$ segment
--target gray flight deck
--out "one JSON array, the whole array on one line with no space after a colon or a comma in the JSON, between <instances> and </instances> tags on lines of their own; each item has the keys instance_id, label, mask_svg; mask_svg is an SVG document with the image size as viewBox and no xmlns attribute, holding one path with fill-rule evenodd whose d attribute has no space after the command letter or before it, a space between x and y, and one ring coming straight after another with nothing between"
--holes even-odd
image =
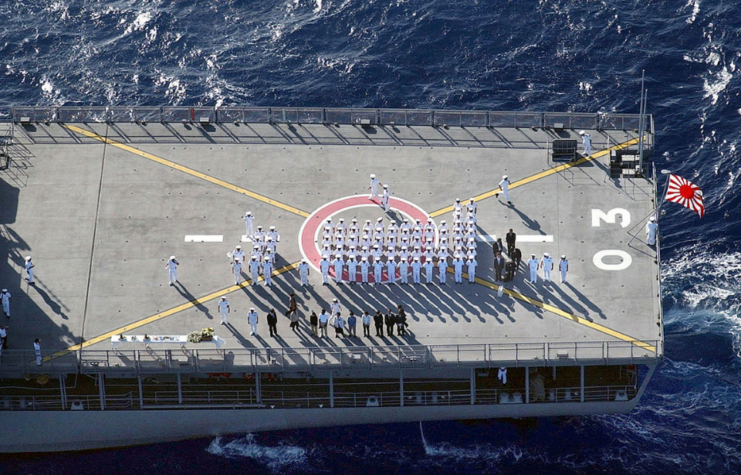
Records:
<instances>
[{"instance_id":1,"label":"gray flight deck","mask_svg":"<svg viewBox=\"0 0 741 475\"><path fill-rule=\"evenodd\" d=\"M321 124L76 123L66 124L41 122L15 126L10 168L0 171L0 245L7 254L0 264L0 285L12 293L12 320L0 316L0 324L8 324L9 349L31 349L34 338L41 338L45 351L63 350L129 325L126 334L173 335L212 326L230 349L541 343L597 344L638 340L634 355L655 358L662 354L657 250L645 244L644 223L654 206L654 181L642 178L610 178L609 154L524 183L519 182L562 165L549 160L549 143L555 138L578 138L578 129L476 127L373 126ZM558 270L553 271L554 282L529 284L524 262L503 296L496 295L491 242L479 241L478 284L455 285L450 273L447 285L430 285L322 286L320 273L312 269L309 287L302 288L295 268L275 276L273 288L260 285L233 289L228 295L231 304L230 327L219 326L218 292L234 286L226 253L241 242L244 212L253 211L256 225L275 226L281 234L276 269L297 263L302 257L297 236L306 216L331 200L367 193L369 173L376 173L393 195L432 213L450 206L457 197L463 200L492 191L505 173L516 186L510 191L514 206L491 196L478 202L479 233L503 238L510 227L520 236L552 235L552 242L520 242L523 260L549 252L555 261L564 253L571 264L567 284L558 284ZM408 336L359 338L311 337L308 325L309 311L328 307L334 297L355 314L405 305L411 330ZM590 130L594 152L635 140L638 132L631 130ZM599 251L623 251L633 260L624 270L599 269L593 258ZM343 211L335 217L366 219L400 217L396 212L368 206ZM291 331L284 313L290 291L296 292L301 317L300 332ZM170 254L179 258L179 283L170 288L165 264ZM272 307L279 313L279 338L269 337L265 314ZM245 314L254 306L260 315L259 336L250 337ZM32 255L38 284L34 287L24 282L23 259ZM222 235L224 242L185 242L185 235ZM163 159L207 176L210 180L174 168L156 159ZM111 350L109 338L84 347L93 350ZM608 254L602 267L617 265L623 258ZM261 196L263 201L231 189L229 184ZM595 217L619 208L612 220ZM453 222L450 211L435 217ZM180 311L167 312L194 300ZM266 203L269 198L288 207ZM135 344L121 349L143 349Z\"/></svg>"}]
</instances>

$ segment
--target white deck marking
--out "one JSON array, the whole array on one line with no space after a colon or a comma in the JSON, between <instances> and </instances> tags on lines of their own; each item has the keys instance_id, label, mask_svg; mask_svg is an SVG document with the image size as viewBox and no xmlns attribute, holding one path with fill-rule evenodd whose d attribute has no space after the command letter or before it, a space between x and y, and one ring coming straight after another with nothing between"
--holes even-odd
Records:
<instances>
[{"instance_id":1,"label":"white deck marking","mask_svg":"<svg viewBox=\"0 0 741 475\"><path fill-rule=\"evenodd\" d=\"M223 235L185 235L185 242L223 242Z\"/></svg>"},{"instance_id":2,"label":"white deck marking","mask_svg":"<svg viewBox=\"0 0 741 475\"><path fill-rule=\"evenodd\" d=\"M531 243L536 243L553 242L554 240L553 235L525 235L517 234L516 241L518 243L522 242ZM495 242L497 238L497 235L479 235L478 239L482 241L489 242Z\"/></svg>"}]
</instances>

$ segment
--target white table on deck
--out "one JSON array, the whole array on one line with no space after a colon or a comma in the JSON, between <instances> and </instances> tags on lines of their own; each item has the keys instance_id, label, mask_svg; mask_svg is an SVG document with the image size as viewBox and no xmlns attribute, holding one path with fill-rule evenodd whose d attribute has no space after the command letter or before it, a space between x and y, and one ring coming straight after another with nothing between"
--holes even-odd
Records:
<instances>
[{"instance_id":1,"label":"white table on deck","mask_svg":"<svg viewBox=\"0 0 741 475\"><path fill-rule=\"evenodd\" d=\"M217 349L221 348L227 341L214 334L212 341L203 341L199 343L188 342L187 335L148 335L148 339L144 340L144 335L123 335L124 339L121 339L121 335L115 335L111 337L111 343L113 348L116 350L121 343L144 343L148 347L152 344L178 344L182 347L186 347L186 344L197 345L208 343L213 343Z\"/></svg>"}]
</instances>

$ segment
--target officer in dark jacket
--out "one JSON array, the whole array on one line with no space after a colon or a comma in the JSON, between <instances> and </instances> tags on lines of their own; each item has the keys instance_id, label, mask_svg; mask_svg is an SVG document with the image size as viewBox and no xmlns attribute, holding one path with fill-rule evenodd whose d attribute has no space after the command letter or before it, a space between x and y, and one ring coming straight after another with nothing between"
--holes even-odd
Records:
<instances>
[{"instance_id":1,"label":"officer in dark jacket","mask_svg":"<svg viewBox=\"0 0 741 475\"><path fill-rule=\"evenodd\" d=\"M277 317L276 313L274 309L272 309L268 312L267 317L267 321L269 328L270 336L277 336Z\"/></svg>"},{"instance_id":2,"label":"officer in dark jacket","mask_svg":"<svg viewBox=\"0 0 741 475\"><path fill-rule=\"evenodd\" d=\"M377 310L374 316L374 321L376 332L376 336L384 337L383 330L383 326L384 320L383 316L380 311Z\"/></svg>"},{"instance_id":3,"label":"officer in dark jacket","mask_svg":"<svg viewBox=\"0 0 741 475\"><path fill-rule=\"evenodd\" d=\"M403 307L400 303L397 307L398 309L397 320L397 324L399 324L398 328L398 332L399 336L407 334L406 329L410 326L407 322L407 316Z\"/></svg>"},{"instance_id":4,"label":"officer in dark jacket","mask_svg":"<svg viewBox=\"0 0 741 475\"><path fill-rule=\"evenodd\" d=\"M393 336L393 330L396 323L396 317L393 313L391 309L388 309L387 313L384 318L384 322L386 326L388 336Z\"/></svg>"},{"instance_id":5,"label":"officer in dark jacket","mask_svg":"<svg viewBox=\"0 0 741 475\"><path fill-rule=\"evenodd\" d=\"M494 262L495 280L498 281L502 280L502 276L505 264L505 261L501 254L502 253L497 253Z\"/></svg>"},{"instance_id":6,"label":"officer in dark jacket","mask_svg":"<svg viewBox=\"0 0 741 475\"><path fill-rule=\"evenodd\" d=\"M506 235L507 251L507 253L511 260L515 249L516 241L516 233L513 232L513 229L509 229L509 231Z\"/></svg>"}]
</instances>

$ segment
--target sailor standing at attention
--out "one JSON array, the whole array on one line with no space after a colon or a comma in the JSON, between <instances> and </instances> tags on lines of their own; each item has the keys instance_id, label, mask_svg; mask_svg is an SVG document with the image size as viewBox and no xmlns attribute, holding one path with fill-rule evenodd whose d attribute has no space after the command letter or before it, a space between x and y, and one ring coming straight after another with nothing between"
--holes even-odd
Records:
<instances>
[{"instance_id":1,"label":"sailor standing at attention","mask_svg":"<svg viewBox=\"0 0 741 475\"><path fill-rule=\"evenodd\" d=\"M10 307L11 295L8 291L7 289L2 289L2 291L0 294L0 299L2 302L3 311L8 318L10 318L11 313L10 312Z\"/></svg>"},{"instance_id":2,"label":"sailor standing at attention","mask_svg":"<svg viewBox=\"0 0 741 475\"><path fill-rule=\"evenodd\" d=\"M401 255L400 262L398 266L400 274L400 280L402 285L408 284L408 271L409 265L407 256Z\"/></svg>"},{"instance_id":3,"label":"sailor standing at attention","mask_svg":"<svg viewBox=\"0 0 741 475\"><path fill-rule=\"evenodd\" d=\"M508 189L511 183L509 180L507 175L504 175L499 183L499 188L504 195L504 196L507 201L507 203L511 205L512 203L509 196ZM499 193L495 193L495 198L498 198Z\"/></svg>"},{"instance_id":4,"label":"sailor standing at attention","mask_svg":"<svg viewBox=\"0 0 741 475\"><path fill-rule=\"evenodd\" d=\"M462 257L457 257L453 260L454 274L454 279L456 284L462 283L462 272L464 263Z\"/></svg>"},{"instance_id":5,"label":"sailor standing at attention","mask_svg":"<svg viewBox=\"0 0 741 475\"><path fill-rule=\"evenodd\" d=\"M385 212L387 212L390 210L389 205L390 194L388 185L383 185L383 189L384 189L381 203L383 207Z\"/></svg>"},{"instance_id":6,"label":"sailor standing at attention","mask_svg":"<svg viewBox=\"0 0 741 475\"><path fill-rule=\"evenodd\" d=\"M358 263L354 254L350 256L347 262L348 274L348 280L351 286L356 284L357 267Z\"/></svg>"},{"instance_id":7,"label":"sailor standing at attention","mask_svg":"<svg viewBox=\"0 0 741 475\"><path fill-rule=\"evenodd\" d=\"M530 272L530 283L537 283L538 276L537 271L539 266L539 262L536 258L536 254L531 254L531 258L527 262Z\"/></svg>"},{"instance_id":8,"label":"sailor standing at attention","mask_svg":"<svg viewBox=\"0 0 741 475\"><path fill-rule=\"evenodd\" d=\"M553 260L547 252L545 252L540 264L543 269L543 275L544 281L549 282L551 281L551 272L554 267Z\"/></svg>"},{"instance_id":9,"label":"sailor standing at attention","mask_svg":"<svg viewBox=\"0 0 741 475\"><path fill-rule=\"evenodd\" d=\"M440 284L446 284L447 264L447 260L444 258L438 258L438 262L437 264L439 271L439 276Z\"/></svg>"},{"instance_id":10,"label":"sailor standing at attention","mask_svg":"<svg viewBox=\"0 0 741 475\"><path fill-rule=\"evenodd\" d=\"M396 264L394 257L388 256L387 262L386 264L387 268L388 284L395 284Z\"/></svg>"},{"instance_id":11,"label":"sailor standing at attention","mask_svg":"<svg viewBox=\"0 0 741 475\"><path fill-rule=\"evenodd\" d=\"M302 260L298 267L300 275L301 283L302 286L308 286L309 267L308 263L306 259L302 259Z\"/></svg>"},{"instance_id":12,"label":"sailor standing at attention","mask_svg":"<svg viewBox=\"0 0 741 475\"><path fill-rule=\"evenodd\" d=\"M646 241L648 245L653 246L656 244L656 240L658 225L656 222L656 217L652 216L646 226Z\"/></svg>"},{"instance_id":13,"label":"sailor standing at attention","mask_svg":"<svg viewBox=\"0 0 741 475\"><path fill-rule=\"evenodd\" d=\"M169 285L172 286L176 282L178 282L177 277L177 267L179 263L174 256L170 256L166 266L169 272ZM26 259L30 262L30 256ZM33 276L31 271L30 275L31 279ZM32 280L29 281L30 284Z\"/></svg>"},{"instance_id":14,"label":"sailor standing at attention","mask_svg":"<svg viewBox=\"0 0 741 475\"><path fill-rule=\"evenodd\" d=\"M368 257L366 256L362 256L360 265L361 271L361 281L364 285L368 283L368 270L370 265L368 261Z\"/></svg>"},{"instance_id":15,"label":"sailor standing at attention","mask_svg":"<svg viewBox=\"0 0 741 475\"><path fill-rule=\"evenodd\" d=\"M252 239L252 238L254 234L254 218L251 212L247 211L244 216L243 218L245 222L246 230L246 237Z\"/></svg>"},{"instance_id":16,"label":"sailor standing at attention","mask_svg":"<svg viewBox=\"0 0 741 475\"><path fill-rule=\"evenodd\" d=\"M344 261L341 254L336 254L333 263L334 270L335 274L335 281L338 285L342 283L342 277L343 271Z\"/></svg>"},{"instance_id":17,"label":"sailor standing at attention","mask_svg":"<svg viewBox=\"0 0 741 475\"><path fill-rule=\"evenodd\" d=\"M372 191L369 197L369 200L373 200L375 198L380 198L378 194L378 187L380 183L382 185L378 179L377 179L375 174L370 174L370 186L367 188Z\"/></svg>"},{"instance_id":18,"label":"sailor standing at attention","mask_svg":"<svg viewBox=\"0 0 741 475\"><path fill-rule=\"evenodd\" d=\"M420 273L422 265L420 261L420 257L414 257L414 259L412 265L413 283L416 284L420 284L421 280Z\"/></svg>"},{"instance_id":19,"label":"sailor standing at attention","mask_svg":"<svg viewBox=\"0 0 741 475\"><path fill-rule=\"evenodd\" d=\"M374 258L373 266L374 270L374 281L373 285L382 283L382 276L384 265L380 258L376 259Z\"/></svg>"},{"instance_id":20,"label":"sailor standing at attention","mask_svg":"<svg viewBox=\"0 0 741 475\"><path fill-rule=\"evenodd\" d=\"M467 265L468 269L467 270L468 275L469 283L474 283L475 281L475 274L477 263L473 256L469 256L468 258Z\"/></svg>"},{"instance_id":21,"label":"sailor standing at attention","mask_svg":"<svg viewBox=\"0 0 741 475\"><path fill-rule=\"evenodd\" d=\"M219 313L220 313L221 320L220 324L223 325L228 324L228 314L230 311L230 306L226 296L222 296L218 304Z\"/></svg>"},{"instance_id":22,"label":"sailor standing at attention","mask_svg":"<svg viewBox=\"0 0 741 475\"><path fill-rule=\"evenodd\" d=\"M259 320L258 315L255 310L254 308L250 308L250 311L247 316L248 318L248 322L250 326L250 336L253 336L257 334L257 325Z\"/></svg>"},{"instance_id":23,"label":"sailor standing at attention","mask_svg":"<svg viewBox=\"0 0 741 475\"><path fill-rule=\"evenodd\" d=\"M31 285L35 285L34 277L34 273L33 268L36 266L32 262L32 256L25 256L25 262L24 267L26 271L27 275L24 279ZM172 285L172 283L169 284Z\"/></svg>"},{"instance_id":24,"label":"sailor standing at attention","mask_svg":"<svg viewBox=\"0 0 741 475\"><path fill-rule=\"evenodd\" d=\"M327 255L322 255L322 258L320 262L320 270L322 275L323 285L327 285L329 277L328 274L330 266L330 262Z\"/></svg>"},{"instance_id":25,"label":"sailor standing at attention","mask_svg":"<svg viewBox=\"0 0 741 475\"><path fill-rule=\"evenodd\" d=\"M241 260L234 259L231 265L233 276L235 280L235 285L239 285L241 282L242 263Z\"/></svg>"},{"instance_id":26,"label":"sailor standing at attention","mask_svg":"<svg viewBox=\"0 0 741 475\"><path fill-rule=\"evenodd\" d=\"M425 261L424 266L426 274L426 285L433 285L433 276L434 264L432 255L429 257L425 256Z\"/></svg>"},{"instance_id":27,"label":"sailor standing at attention","mask_svg":"<svg viewBox=\"0 0 741 475\"><path fill-rule=\"evenodd\" d=\"M567 260L565 255L561 255L561 259L559 262L559 269L561 278L560 282L565 284L567 275L568 269L568 260Z\"/></svg>"},{"instance_id":28,"label":"sailor standing at attention","mask_svg":"<svg viewBox=\"0 0 741 475\"><path fill-rule=\"evenodd\" d=\"M584 151L584 155L588 157L591 156L591 136L583 130L578 133L581 135L582 139L582 143Z\"/></svg>"},{"instance_id":29,"label":"sailor standing at attention","mask_svg":"<svg viewBox=\"0 0 741 475\"><path fill-rule=\"evenodd\" d=\"M264 284L266 286L272 286L272 274L273 268L270 256L266 256L262 267L263 275L265 281Z\"/></svg>"}]
</instances>

